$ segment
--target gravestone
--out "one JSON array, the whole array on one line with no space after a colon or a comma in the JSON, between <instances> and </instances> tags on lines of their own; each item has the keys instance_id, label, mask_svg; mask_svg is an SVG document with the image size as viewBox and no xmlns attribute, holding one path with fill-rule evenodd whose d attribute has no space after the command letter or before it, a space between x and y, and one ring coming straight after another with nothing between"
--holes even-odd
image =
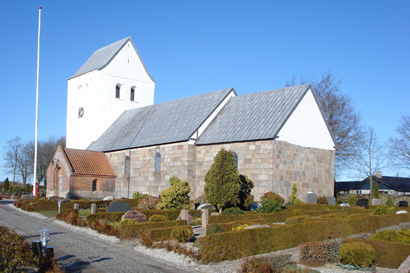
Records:
<instances>
[{"instance_id":1,"label":"gravestone","mask_svg":"<svg viewBox=\"0 0 410 273\"><path fill-rule=\"evenodd\" d=\"M309 204L317 204L317 195L316 195L312 193L308 193L303 196L303 202Z\"/></svg>"},{"instance_id":2,"label":"gravestone","mask_svg":"<svg viewBox=\"0 0 410 273\"><path fill-rule=\"evenodd\" d=\"M369 204L368 199L358 199L357 202L357 206L362 207L364 207L368 209L369 208Z\"/></svg>"},{"instance_id":3,"label":"gravestone","mask_svg":"<svg viewBox=\"0 0 410 273\"><path fill-rule=\"evenodd\" d=\"M336 198L333 196L326 196L326 200L328 205L336 205Z\"/></svg>"},{"instance_id":4,"label":"gravestone","mask_svg":"<svg viewBox=\"0 0 410 273\"><path fill-rule=\"evenodd\" d=\"M114 197L112 196L107 196L103 198L103 202L104 201L114 200Z\"/></svg>"},{"instance_id":5,"label":"gravestone","mask_svg":"<svg viewBox=\"0 0 410 273\"><path fill-rule=\"evenodd\" d=\"M147 218L146 215L139 211L135 210L128 210L121 218L121 220L129 219L131 220L135 220L141 223L143 223L147 222Z\"/></svg>"},{"instance_id":6,"label":"gravestone","mask_svg":"<svg viewBox=\"0 0 410 273\"><path fill-rule=\"evenodd\" d=\"M398 206L401 207L408 207L408 202L406 201L399 201L399 202Z\"/></svg>"},{"instance_id":7,"label":"gravestone","mask_svg":"<svg viewBox=\"0 0 410 273\"><path fill-rule=\"evenodd\" d=\"M78 210L79 208L79 204L77 203L74 204L74 209Z\"/></svg>"},{"instance_id":8,"label":"gravestone","mask_svg":"<svg viewBox=\"0 0 410 273\"><path fill-rule=\"evenodd\" d=\"M113 202L107 207L106 212L126 212L131 210L131 208L128 204L121 202Z\"/></svg>"},{"instance_id":9,"label":"gravestone","mask_svg":"<svg viewBox=\"0 0 410 273\"><path fill-rule=\"evenodd\" d=\"M209 210L207 209L202 209L201 212L201 216L202 222L201 220L202 226L202 227L206 227L208 225L209 219Z\"/></svg>"},{"instance_id":10,"label":"gravestone","mask_svg":"<svg viewBox=\"0 0 410 273\"><path fill-rule=\"evenodd\" d=\"M195 221L193 217L192 216L188 214L188 210L181 210L181 212L177 219L178 220L186 220L187 222L187 224L189 224Z\"/></svg>"},{"instance_id":11,"label":"gravestone","mask_svg":"<svg viewBox=\"0 0 410 273\"><path fill-rule=\"evenodd\" d=\"M262 225L252 225L245 228L245 229L249 229L262 228L269 228L270 226L266 224Z\"/></svg>"},{"instance_id":12,"label":"gravestone","mask_svg":"<svg viewBox=\"0 0 410 273\"><path fill-rule=\"evenodd\" d=\"M92 204L91 207L91 214L95 214L96 212L97 207L96 204Z\"/></svg>"},{"instance_id":13,"label":"gravestone","mask_svg":"<svg viewBox=\"0 0 410 273\"><path fill-rule=\"evenodd\" d=\"M340 207L351 207L349 203L342 203L341 202Z\"/></svg>"},{"instance_id":14,"label":"gravestone","mask_svg":"<svg viewBox=\"0 0 410 273\"><path fill-rule=\"evenodd\" d=\"M399 210L401 211L397 211L396 214L407 214L408 212L404 210Z\"/></svg>"},{"instance_id":15,"label":"gravestone","mask_svg":"<svg viewBox=\"0 0 410 273\"><path fill-rule=\"evenodd\" d=\"M372 200L372 205L376 206L381 205L381 199L375 198L373 199Z\"/></svg>"}]
</instances>

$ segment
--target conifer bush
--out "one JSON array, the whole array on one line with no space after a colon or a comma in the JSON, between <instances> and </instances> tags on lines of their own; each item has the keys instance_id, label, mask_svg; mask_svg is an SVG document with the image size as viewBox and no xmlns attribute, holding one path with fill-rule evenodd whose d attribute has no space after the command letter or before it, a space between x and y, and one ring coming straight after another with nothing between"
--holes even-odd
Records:
<instances>
[{"instance_id":1,"label":"conifer bush","mask_svg":"<svg viewBox=\"0 0 410 273\"><path fill-rule=\"evenodd\" d=\"M376 255L374 248L370 245L365 243L359 242L351 242L345 244L341 246L340 251L340 258L342 263L354 265L363 268L367 268L374 264Z\"/></svg>"},{"instance_id":2,"label":"conifer bush","mask_svg":"<svg viewBox=\"0 0 410 273\"><path fill-rule=\"evenodd\" d=\"M373 194L374 198L379 199L380 199L379 186L380 185L376 184L375 185L373 189L373 193L375 194Z\"/></svg>"},{"instance_id":3,"label":"conifer bush","mask_svg":"<svg viewBox=\"0 0 410 273\"><path fill-rule=\"evenodd\" d=\"M389 196L386 202L386 205L390 207L394 207L394 204L392 199L391 196Z\"/></svg>"},{"instance_id":4,"label":"conifer bush","mask_svg":"<svg viewBox=\"0 0 410 273\"><path fill-rule=\"evenodd\" d=\"M183 227L179 228L180 227L173 229L171 232L171 238L180 242L187 242L194 234L193 235L192 229Z\"/></svg>"},{"instance_id":5,"label":"conifer bush","mask_svg":"<svg viewBox=\"0 0 410 273\"><path fill-rule=\"evenodd\" d=\"M214 162L211 168L207 173L205 177L205 187L204 189L206 198L209 203L216 205L217 209L222 213L222 209L228 205L233 206L238 205L240 202L239 194L241 190L241 181L236 169L234 157L232 153L222 148L215 157Z\"/></svg>"},{"instance_id":6,"label":"conifer bush","mask_svg":"<svg viewBox=\"0 0 410 273\"><path fill-rule=\"evenodd\" d=\"M291 196L290 196L288 201L287 204L289 205L301 203L303 202L299 199L298 194L297 186L296 182L294 183L293 183L291 191Z\"/></svg>"},{"instance_id":7,"label":"conifer bush","mask_svg":"<svg viewBox=\"0 0 410 273\"><path fill-rule=\"evenodd\" d=\"M386 205L380 205L376 207L375 214L377 215L390 214L394 214L395 212L395 211L394 207Z\"/></svg>"},{"instance_id":8,"label":"conifer bush","mask_svg":"<svg viewBox=\"0 0 410 273\"><path fill-rule=\"evenodd\" d=\"M167 217L163 215L153 214L155 215L153 215L149 218L148 222L158 222L169 221Z\"/></svg>"},{"instance_id":9,"label":"conifer bush","mask_svg":"<svg viewBox=\"0 0 410 273\"><path fill-rule=\"evenodd\" d=\"M233 207L226 209L220 214L223 215L243 215L244 213L240 208L236 207Z\"/></svg>"}]
</instances>

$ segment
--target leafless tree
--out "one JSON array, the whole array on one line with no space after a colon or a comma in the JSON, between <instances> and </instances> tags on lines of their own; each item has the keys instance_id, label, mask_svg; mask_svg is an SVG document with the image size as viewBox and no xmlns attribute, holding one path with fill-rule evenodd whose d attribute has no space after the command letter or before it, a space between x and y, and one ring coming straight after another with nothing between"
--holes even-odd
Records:
<instances>
[{"instance_id":1,"label":"leafless tree","mask_svg":"<svg viewBox=\"0 0 410 273\"><path fill-rule=\"evenodd\" d=\"M376 133L372 127L369 127L365 133L364 137L360 144L359 151L355 157L357 174L360 176L364 176L369 178L370 184L370 199L372 199L373 193L372 194L373 188L373 176L375 176L376 172L381 170L385 166L386 154L386 145L381 141Z\"/></svg>"},{"instance_id":2,"label":"leafless tree","mask_svg":"<svg viewBox=\"0 0 410 273\"><path fill-rule=\"evenodd\" d=\"M398 169L403 169L410 173L410 115L402 116L401 123L396 129L398 136L390 138L389 155L392 166Z\"/></svg>"},{"instance_id":3,"label":"leafless tree","mask_svg":"<svg viewBox=\"0 0 410 273\"><path fill-rule=\"evenodd\" d=\"M23 145L20 137L15 137L14 139L8 140L6 146L4 147L5 153L3 156L3 158L5 162L3 166L4 169L7 174L13 175L13 184L16 180L16 176L18 172L19 159L21 155Z\"/></svg>"},{"instance_id":4,"label":"leafless tree","mask_svg":"<svg viewBox=\"0 0 410 273\"><path fill-rule=\"evenodd\" d=\"M22 148L22 152L19 158L18 163L18 172L21 178L24 185L26 185L27 182L32 175L33 171L33 167L34 163L33 164L34 152L34 147L32 142L27 142Z\"/></svg>"},{"instance_id":5,"label":"leafless tree","mask_svg":"<svg viewBox=\"0 0 410 273\"><path fill-rule=\"evenodd\" d=\"M353 106L352 98L342 93L340 88L341 80L335 81L331 73L327 72L322 75L319 81L312 79L306 80L303 78L300 79L300 84L310 83L326 120L333 136L336 146L336 166L337 174L340 175L343 169L350 166L357 153L357 149L360 145L363 133L363 128L360 116ZM286 86L296 85L296 79L294 76L290 81L286 83Z\"/></svg>"}]
</instances>

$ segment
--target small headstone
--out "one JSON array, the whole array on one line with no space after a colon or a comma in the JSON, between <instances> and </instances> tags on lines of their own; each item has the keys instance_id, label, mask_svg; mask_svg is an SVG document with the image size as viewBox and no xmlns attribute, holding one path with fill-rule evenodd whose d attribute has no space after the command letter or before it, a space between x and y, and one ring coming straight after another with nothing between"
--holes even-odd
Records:
<instances>
[{"instance_id":1,"label":"small headstone","mask_svg":"<svg viewBox=\"0 0 410 273\"><path fill-rule=\"evenodd\" d=\"M256 211L258 209L259 205L259 204L255 202L251 204L253 205L250 206L250 211Z\"/></svg>"},{"instance_id":2,"label":"small headstone","mask_svg":"<svg viewBox=\"0 0 410 273\"><path fill-rule=\"evenodd\" d=\"M404 210L399 210L401 211L397 211L396 214L407 214L408 212Z\"/></svg>"},{"instance_id":3,"label":"small headstone","mask_svg":"<svg viewBox=\"0 0 410 273\"><path fill-rule=\"evenodd\" d=\"M252 225L245 228L246 229L251 229L260 228L264 228L268 227L269 229L270 226L266 224L264 225Z\"/></svg>"},{"instance_id":4,"label":"small headstone","mask_svg":"<svg viewBox=\"0 0 410 273\"><path fill-rule=\"evenodd\" d=\"M112 196L107 196L102 199L105 201L106 201L109 200L107 201L114 200L114 197Z\"/></svg>"},{"instance_id":5,"label":"small headstone","mask_svg":"<svg viewBox=\"0 0 410 273\"><path fill-rule=\"evenodd\" d=\"M340 207L350 207L350 204L348 203L342 203L341 202Z\"/></svg>"},{"instance_id":6,"label":"small headstone","mask_svg":"<svg viewBox=\"0 0 410 273\"><path fill-rule=\"evenodd\" d=\"M333 196L326 196L326 200L328 205L336 205L336 198Z\"/></svg>"},{"instance_id":7,"label":"small headstone","mask_svg":"<svg viewBox=\"0 0 410 273\"><path fill-rule=\"evenodd\" d=\"M218 212L211 212L211 216L217 216L221 214Z\"/></svg>"},{"instance_id":8,"label":"small headstone","mask_svg":"<svg viewBox=\"0 0 410 273\"><path fill-rule=\"evenodd\" d=\"M406 201L399 201L399 202L398 206L401 207L408 207L408 202Z\"/></svg>"},{"instance_id":9,"label":"small headstone","mask_svg":"<svg viewBox=\"0 0 410 273\"><path fill-rule=\"evenodd\" d=\"M358 199L357 202L357 206L362 207L368 208L369 206L369 204L368 199Z\"/></svg>"},{"instance_id":10,"label":"small headstone","mask_svg":"<svg viewBox=\"0 0 410 273\"><path fill-rule=\"evenodd\" d=\"M317 204L317 195L316 195L312 193L308 193L303 196L303 202L309 204Z\"/></svg>"},{"instance_id":11,"label":"small headstone","mask_svg":"<svg viewBox=\"0 0 410 273\"><path fill-rule=\"evenodd\" d=\"M91 204L91 214L95 214L97 209L97 208L96 204Z\"/></svg>"},{"instance_id":12,"label":"small headstone","mask_svg":"<svg viewBox=\"0 0 410 273\"><path fill-rule=\"evenodd\" d=\"M208 225L209 219L209 210L207 209L202 209L201 212L202 216L201 214L201 219L202 227L206 227Z\"/></svg>"},{"instance_id":13,"label":"small headstone","mask_svg":"<svg viewBox=\"0 0 410 273\"><path fill-rule=\"evenodd\" d=\"M74 209L78 210L79 208L79 204L77 203L74 204Z\"/></svg>"},{"instance_id":14,"label":"small headstone","mask_svg":"<svg viewBox=\"0 0 410 273\"><path fill-rule=\"evenodd\" d=\"M107 207L106 212L126 212L131 210L130 204L129 206L128 204L121 202L113 202Z\"/></svg>"},{"instance_id":15,"label":"small headstone","mask_svg":"<svg viewBox=\"0 0 410 273\"><path fill-rule=\"evenodd\" d=\"M189 224L195 221L195 220L192 216L188 214L188 210L181 210L181 212L177 219L178 220L186 220L187 222L187 224Z\"/></svg>"},{"instance_id":16,"label":"small headstone","mask_svg":"<svg viewBox=\"0 0 410 273\"><path fill-rule=\"evenodd\" d=\"M381 199L374 198L373 200L372 198L372 205L376 206L381 205Z\"/></svg>"},{"instance_id":17,"label":"small headstone","mask_svg":"<svg viewBox=\"0 0 410 273\"><path fill-rule=\"evenodd\" d=\"M201 204L201 205L197 207L197 210L207 209L212 210L216 210L216 209L213 205L209 204Z\"/></svg>"},{"instance_id":18,"label":"small headstone","mask_svg":"<svg viewBox=\"0 0 410 273\"><path fill-rule=\"evenodd\" d=\"M135 210L129 210L123 215L121 219L123 220L128 219L132 220L136 220L141 223L143 223L147 222L147 217L142 212Z\"/></svg>"}]
</instances>

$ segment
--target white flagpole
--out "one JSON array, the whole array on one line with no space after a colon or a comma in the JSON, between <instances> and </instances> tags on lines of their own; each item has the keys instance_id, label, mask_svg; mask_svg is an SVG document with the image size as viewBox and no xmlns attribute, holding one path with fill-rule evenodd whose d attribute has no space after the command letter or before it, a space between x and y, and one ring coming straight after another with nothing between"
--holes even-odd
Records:
<instances>
[{"instance_id":1,"label":"white flagpole","mask_svg":"<svg viewBox=\"0 0 410 273\"><path fill-rule=\"evenodd\" d=\"M40 31L41 15L41 11L42 9L43 8L39 7L39 11L38 32L38 40L37 61L37 70L36 91L36 105L35 126L35 141L34 164L33 185L33 194L34 196L38 196L38 184L36 183L37 165L37 145L38 139L37 141L38 120L38 95L39 75L39 65L40 45Z\"/></svg>"}]
</instances>

